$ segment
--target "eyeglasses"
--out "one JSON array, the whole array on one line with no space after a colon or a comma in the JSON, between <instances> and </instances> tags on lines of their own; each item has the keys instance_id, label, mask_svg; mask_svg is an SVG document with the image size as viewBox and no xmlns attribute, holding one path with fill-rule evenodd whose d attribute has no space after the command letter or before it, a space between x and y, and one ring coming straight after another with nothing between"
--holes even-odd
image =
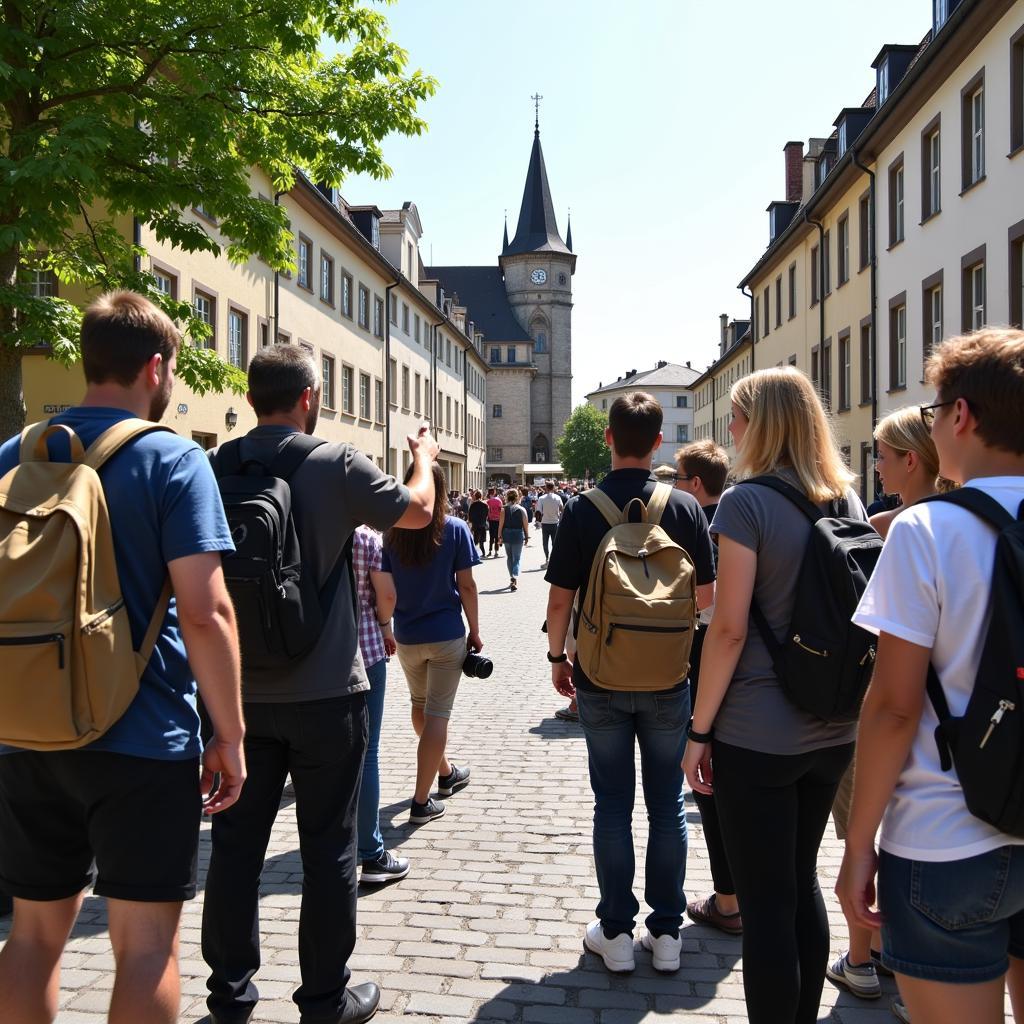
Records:
<instances>
[{"instance_id":1,"label":"eyeglasses","mask_svg":"<svg viewBox=\"0 0 1024 1024\"><path fill-rule=\"evenodd\" d=\"M672 478L678 482L686 482L691 480L696 477L693 475L684 475L678 476L678 475Z\"/></svg>"},{"instance_id":2,"label":"eyeglasses","mask_svg":"<svg viewBox=\"0 0 1024 1024\"><path fill-rule=\"evenodd\" d=\"M958 400L963 400L970 410L974 411L975 405L972 400L959 396L960 397L943 402L919 406L919 413L924 424L929 430L932 428L935 418L935 410L944 407L955 404Z\"/></svg>"}]
</instances>

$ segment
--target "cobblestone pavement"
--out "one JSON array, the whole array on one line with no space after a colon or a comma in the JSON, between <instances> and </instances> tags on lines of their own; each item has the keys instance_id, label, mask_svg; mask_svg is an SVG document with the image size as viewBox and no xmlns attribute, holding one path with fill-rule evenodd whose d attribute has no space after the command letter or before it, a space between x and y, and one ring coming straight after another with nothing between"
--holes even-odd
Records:
<instances>
[{"instance_id":1,"label":"cobblestone pavement","mask_svg":"<svg viewBox=\"0 0 1024 1024\"><path fill-rule=\"evenodd\" d=\"M681 971L667 976L652 971L649 954L639 951L634 975L610 977L597 957L582 951L582 931L593 916L598 895L590 844L592 806L584 742L578 726L562 723L552 715L563 702L551 688L542 632L546 596L538 537L525 551L519 593L508 593L504 558L488 560L477 570L485 651L497 666L490 680L463 680L452 721L450 752L455 761L472 765L472 785L451 799L446 817L414 831L406 821L414 776L414 738L408 719L407 693L397 659L391 659L382 746L382 823L387 844L412 860L412 872L405 881L359 895L359 941L351 965L354 982L376 980L384 991L378 1024L490 1021L554 1024L648 1024L685 1012L693 1021L735 1024L745 1021L739 941L687 922ZM287 789L264 870L261 907L263 966L256 979L262 996L254 1022L295 1022L299 1016L290 996L299 983L296 942L301 877L294 809ZM67 949L62 979L61 1024L99 1024L104 1018L113 975L103 900L89 896ZM205 966L200 954L201 897L186 905L182 926L183 1024L205 1021ZM883 979L883 999L868 1004L825 984L820 1019L845 1024L889 1024L893 982ZM845 948L845 924L831 890L843 851L829 827L819 860L836 955ZM687 892L695 895L710 892L710 874L696 810L690 802ZM644 848L646 829L641 797L636 830L637 850ZM209 831L206 825L201 838L200 887L204 881ZM6 938L8 921L2 921L0 939Z\"/></svg>"}]
</instances>

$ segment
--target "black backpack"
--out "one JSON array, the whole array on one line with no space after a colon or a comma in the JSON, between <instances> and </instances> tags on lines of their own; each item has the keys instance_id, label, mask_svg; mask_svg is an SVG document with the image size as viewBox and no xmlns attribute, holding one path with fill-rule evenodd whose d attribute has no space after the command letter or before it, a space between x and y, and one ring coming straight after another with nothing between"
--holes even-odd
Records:
<instances>
[{"instance_id":1,"label":"black backpack","mask_svg":"<svg viewBox=\"0 0 1024 1024\"><path fill-rule=\"evenodd\" d=\"M776 476L759 476L742 482L771 488L791 501L811 522L812 528L798 576L792 618L784 640L777 639L755 598L751 604L751 615L771 656L774 670L787 697L798 707L829 723L855 722L872 673L877 637L850 621L882 550L882 538L867 521L850 518L846 498L834 502L826 515L799 490Z\"/></svg>"},{"instance_id":2,"label":"black backpack","mask_svg":"<svg viewBox=\"0 0 1024 1024\"><path fill-rule=\"evenodd\" d=\"M990 596L992 618L983 645L977 676L963 717L952 718L936 669L930 667L926 691L940 721L935 733L943 772L955 767L969 812L1007 834L1024 838L1024 501L1015 519L997 500L977 489L969 487L923 500L948 502L966 509L998 530Z\"/></svg>"},{"instance_id":3,"label":"black backpack","mask_svg":"<svg viewBox=\"0 0 1024 1024\"><path fill-rule=\"evenodd\" d=\"M288 480L309 454L326 441L296 431L285 441L269 464L243 457L241 449L244 438L225 443L215 452L213 465L236 551L222 557L225 580L235 608L244 667L261 669L285 667L309 653L320 637L327 612L311 572L303 563L299 540L292 517L292 497ZM322 590L330 601L337 584L337 565Z\"/></svg>"}]
</instances>

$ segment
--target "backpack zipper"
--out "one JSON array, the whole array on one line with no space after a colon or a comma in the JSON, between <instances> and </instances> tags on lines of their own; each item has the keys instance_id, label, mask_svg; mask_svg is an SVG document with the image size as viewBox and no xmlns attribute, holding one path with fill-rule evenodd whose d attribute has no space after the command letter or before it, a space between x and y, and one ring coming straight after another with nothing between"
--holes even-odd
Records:
<instances>
[{"instance_id":1,"label":"backpack zipper","mask_svg":"<svg viewBox=\"0 0 1024 1024\"><path fill-rule=\"evenodd\" d=\"M998 702L998 706L991 717L988 727L979 745L979 749L983 749L987 743L995 729L999 725L1003 718L1006 711L1016 709L1015 703L1008 700L1002 699Z\"/></svg>"},{"instance_id":2,"label":"backpack zipper","mask_svg":"<svg viewBox=\"0 0 1024 1024\"><path fill-rule=\"evenodd\" d=\"M608 628L605 645L609 646L613 638L613 633L616 628L626 630L657 633L669 633L686 632L690 628L687 626L669 627L661 627L611 623Z\"/></svg>"},{"instance_id":3,"label":"backpack zipper","mask_svg":"<svg viewBox=\"0 0 1024 1024\"><path fill-rule=\"evenodd\" d=\"M797 645L807 652L820 657L828 657L830 653L826 650L818 650L809 646L801 641L801 638L799 634L795 634L792 639Z\"/></svg>"},{"instance_id":4,"label":"backpack zipper","mask_svg":"<svg viewBox=\"0 0 1024 1024\"><path fill-rule=\"evenodd\" d=\"M56 643L58 647L58 666L62 671L65 667L65 635L60 633L33 636L0 638L0 646L16 646L41 645L47 643Z\"/></svg>"},{"instance_id":5,"label":"backpack zipper","mask_svg":"<svg viewBox=\"0 0 1024 1024\"><path fill-rule=\"evenodd\" d=\"M863 667L869 660L873 662L876 657L876 651L874 647L869 647L865 654L859 662L859 666Z\"/></svg>"},{"instance_id":6,"label":"backpack zipper","mask_svg":"<svg viewBox=\"0 0 1024 1024\"><path fill-rule=\"evenodd\" d=\"M122 598L106 609L82 628L82 634L89 635L96 632L100 627L117 613L125 604L124 599Z\"/></svg>"}]
</instances>

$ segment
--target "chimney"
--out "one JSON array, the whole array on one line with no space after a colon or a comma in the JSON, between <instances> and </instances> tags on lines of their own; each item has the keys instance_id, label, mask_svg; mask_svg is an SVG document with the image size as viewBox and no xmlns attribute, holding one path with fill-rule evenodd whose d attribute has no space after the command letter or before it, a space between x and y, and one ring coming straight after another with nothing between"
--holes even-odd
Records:
<instances>
[{"instance_id":1,"label":"chimney","mask_svg":"<svg viewBox=\"0 0 1024 1024\"><path fill-rule=\"evenodd\" d=\"M686 362L686 367L688 368L692 368L691 366L691 362L692 361L688 360Z\"/></svg>"},{"instance_id":2,"label":"chimney","mask_svg":"<svg viewBox=\"0 0 1024 1024\"><path fill-rule=\"evenodd\" d=\"M728 315L724 313L720 315L720 338L721 348L724 353L725 350L727 337Z\"/></svg>"},{"instance_id":3,"label":"chimney","mask_svg":"<svg viewBox=\"0 0 1024 1024\"><path fill-rule=\"evenodd\" d=\"M803 157L804 143L799 141L790 141L784 146L786 185L786 202L800 202L802 197L803 183Z\"/></svg>"}]
</instances>

